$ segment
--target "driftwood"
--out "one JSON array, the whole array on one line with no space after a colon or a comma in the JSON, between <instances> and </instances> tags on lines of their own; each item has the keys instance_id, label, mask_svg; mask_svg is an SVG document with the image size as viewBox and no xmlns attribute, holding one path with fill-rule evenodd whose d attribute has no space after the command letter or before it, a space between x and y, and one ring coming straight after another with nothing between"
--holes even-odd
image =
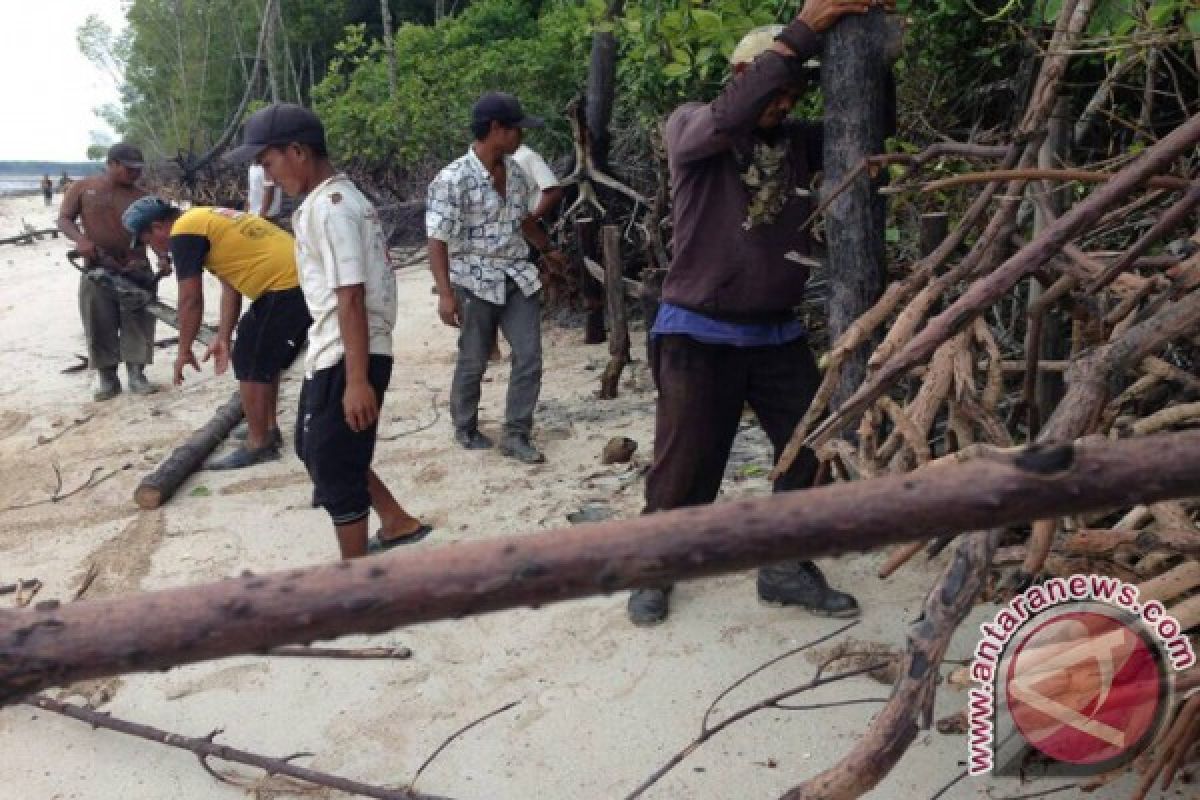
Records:
<instances>
[{"instance_id":1,"label":"driftwood","mask_svg":"<svg viewBox=\"0 0 1200 800\"><path fill-rule=\"evenodd\" d=\"M872 722L869 730L840 762L783 795L783 800L799 800L811 798L853 798L870 791L895 766L916 736L919 728L928 728L932 720L934 694L941 662L952 635L974 604L984 585L1000 532L994 530L963 536L950 562L929 593L920 618L910 629L908 649L899 670L900 677L886 706Z\"/></svg>"},{"instance_id":2,"label":"driftwood","mask_svg":"<svg viewBox=\"0 0 1200 800\"><path fill-rule=\"evenodd\" d=\"M789 467L802 446L814 447L854 420L891 385L911 368L924 361L944 342L963 328L1025 276L1044 264L1086 226L1154 175L1168 169L1177 157L1200 141L1200 115L1196 115L1146 151L1133 163L1119 172L1106 184L1057 220L1028 245L996 269L973 283L950 307L933 319L830 417L805 438L793 436L776 469L780 473Z\"/></svg>"},{"instance_id":3,"label":"driftwood","mask_svg":"<svg viewBox=\"0 0 1200 800\"><path fill-rule=\"evenodd\" d=\"M1098 423L1108 397L1108 384L1111 377L1135 366L1170 341L1200 328L1200 290L1167 307L1158 314L1130 329L1119 339L1080 359L1067 374L1067 393L1037 438L1042 442L1069 441L1093 431ZM1020 572L1014 576L1015 586L1025 585L1039 572L1051 548L1056 526L1052 520L1043 520L1036 523L1030 540L1029 553Z\"/></svg>"},{"instance_id":4,"label":"driftwood","mask_svg":"<svg viewBox=\"0 0 1200 800\"><path fill-rule=\"evenodd\" d=\"M1116 442L1088 442L1000 454L911 473L540 533L364 559L261 576L249 576L193 587L78 602L48 610L0 613L0 705L53 685L121 673L150 670L357 632L378 632L404 625L556 601L734 571L788 558L810 559L969 530L1018 524L1040 518L1200 494L1200 433L1191 431Z\"/></svg>"},{"instance_id":5,"label":"driftwood","mask_svg":"<svg viewBox=\"0 0 1200 800\"><path fill-rule=\"evenodd\" d=\"M26 245L31 244L35 241L40 241L42 237L48 235L53 238L57 238L61 232L56 228L48 228L46 229L29 229L17 235L0 239L0 245L10 244L11 245Z\"/></svg>"},{"instance_id":6,"label":"driftwood","mask_svg":"<svg viewBox=\"0 0 1200 800\"><path fill-rule=\"evenodd\" d=\"M609 322L608 340L610 359L601 376L600 399L612 399L617 397L619 380L624 367L630 360L630 343L626 302L626 291L623 282L623 266L620 242L620 231L617 226L607 225L602 230L602 248L605 270L606 309Z\"/></svg>"},{"instance_id":7,"label":"driftwood","mask_svg":"<svg viewBox=\"0 0 1200 800\"><path fill-rule=\"evenodd\" d=\"M322 786L360 796L393 800L446 800L432 795L423 794L407 789L390 789L363 783L327 773L295 765L291 761L308 754L300 753L282 758L273 758L214 742L214 738L222 731L217 730L204 737L191 737L173 733L146 725L121 719L80 706L62 702L43 695L36 695L24 700L27 705L69 717L87 723L93 727L109 730L191 752L198 758L203 768L217 779L226 782L230 781L212 769L208 762L209 758L256 767L271 776L282 775L311 786Z\"/></svg>"},{"instance_id":8,"label":"driftwood","mask_svg":"<svg viewBox=\"0 0 1200 800\"><path fill-rule=\"evenodd\" d=\"M148 510L158 508L169 500L186 479L198 469L204 461L220 444L243 418L243 411L239 392L235 391L227 402L218 408L208 423L198 430L183 444L176 448L166 460L162 462L156 470L142 479L134 493L134 500L140 508Z\"/></svg>"}]
</instances>

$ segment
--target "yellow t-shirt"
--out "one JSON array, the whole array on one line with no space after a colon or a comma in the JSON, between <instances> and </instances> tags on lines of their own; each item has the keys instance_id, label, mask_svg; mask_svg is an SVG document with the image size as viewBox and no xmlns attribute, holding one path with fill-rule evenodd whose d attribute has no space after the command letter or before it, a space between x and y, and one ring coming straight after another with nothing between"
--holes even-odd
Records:
<instances>
[{"instance_id":1,"label":"yellow t-shirt","mask_svg":"<svg viewBox=\"0 0 1200 800\"><path fill-rule=\"evenodd\" d=\"M258 216L248 213L217 207L196 207L184 212L172 225L170 240L170 248L179 278L184 279L199 274L200 266L206 269L253 301L266 292L298 288L299 281L295 258L295 242L290 234Z\"/></svg>"}]
</instances>

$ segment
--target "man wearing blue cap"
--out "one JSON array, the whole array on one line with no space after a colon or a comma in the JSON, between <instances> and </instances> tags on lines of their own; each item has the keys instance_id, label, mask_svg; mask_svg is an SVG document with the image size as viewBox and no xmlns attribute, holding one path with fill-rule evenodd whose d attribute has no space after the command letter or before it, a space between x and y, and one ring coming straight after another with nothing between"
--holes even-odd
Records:
<instances>
[{"instance_id":1,"label":"man wearing blue cap","mask_svg":"<svg viewBox=\"0 0 1200 800\"><path fill-rule=\"evenodd\" d=\"M232 361L247 425L246 442L223 458L208 463L207 469L237 469L280 458L281 435L276 415L281 374L294 360L304 342L311 320L299 283L292 235L254 214L217 207L197 207L183 211L152 195L137 199L125 212L122 219L136 246L146 246L172 262L178 281L179 344L174 369L174 384L182 384L186 366L200 370L192 348L202 322L204 307L202 274L206 269L221 282L220 318L215 339L202 358L213 359L216 375L223 375ZM251 300L249 311L241 315L242 297Z\"/></svg>"},{"instance_id":2,"label":"man wearing blue cap","mask_svg":"<svg viewBox=\"0 0 1200 800\"><path fill-rule=\"evenodd\" d=\"M543 120L526 115L514 95L489 91L473 106L471 128L475 139L466 154L443 169L427 189L426 225L431 266L439 298L438 311L443 323L460 330L458 355L452 383L450 406L456 441L467 450L491 449L492 441L477 429L481 382L499 329L512 346L512 366L507 394L502 454L529 464L544 462L544 455L531 444L533 413L540 393L542 372L541 327L541 287L537 266L529 260L528 241L550 262L561 268L566 261L528 211L537 188L512 157L522 142L523 129L543 126Z\"/></svg>"}]
</instances>

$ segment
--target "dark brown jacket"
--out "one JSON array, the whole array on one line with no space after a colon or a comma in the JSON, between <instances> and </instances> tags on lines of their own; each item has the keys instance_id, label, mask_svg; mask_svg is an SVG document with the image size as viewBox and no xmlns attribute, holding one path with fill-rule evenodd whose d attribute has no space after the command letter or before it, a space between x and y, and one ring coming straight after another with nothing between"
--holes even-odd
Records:
<instances>
[{"instance_id":1,"label":"dark brown jacket","mask_svg":"<svg viewBox=\"0 0 1200 800\"><path fill-rule=\"evenodd\" d=\"M733 78L711 104L687 103L672 113L665 127L673 206L674 254L663 288L663 300L717 318L752 321L780 318L802 303L808 268L786 257L788 253L809 254L811 242L810 231L800 228L814 209L811 200L792 191L774 221L744 229L750 195L739 174L756 137L755 128L763 110L780 88L801 82L802 63L817 51L818 37L802 23L793 22L790 30L807 46L793 58L769 51L761 55L740 75ZM791 188L808 190L812 173L819 169L822 141L820 124L787 120L775 134L787 138Z\"/></svg>"}]
</instances>

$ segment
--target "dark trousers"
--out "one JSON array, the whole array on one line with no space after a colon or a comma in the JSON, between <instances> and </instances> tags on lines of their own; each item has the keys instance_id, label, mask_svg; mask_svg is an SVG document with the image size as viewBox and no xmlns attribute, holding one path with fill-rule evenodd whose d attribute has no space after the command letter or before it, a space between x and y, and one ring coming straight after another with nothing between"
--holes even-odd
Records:
<instances>
[{"instance_id":1,"label":"dark trousers","mask_svg":"<svg viewBox=\"0 0 1200 800\"><path fill-rule=\"evenodd\" d=\"M477 428L481 383L498 330L502 330L512 349L512 364L507 394L504 429L506 435L530 435L533 424L533 415L540 393L543 366L541 340L541 291L527 298L513 281L508 280L504 306L490 303L460 288L455 288L461 325L457 361L452 383L450 405L452 421L456 431L468 431Z\"/></svg>"},{"instance_id":2,"label":"dark trousers","mask_svg":"<svg viewBox=\"0 0 1200 800\"><path fill-rule=\"evenodd\" d=\"M645 513L711 503L717 496L744 405L749 405L774 447L773 462L777 461L819 386L820 375L812 353L804 339L777 346L743 348L699 343L686 335L655 336L654 376L658 391L653 462L646 480ZM817 463L813 452L805 448L789 470L774 483L775 492L812 486Z\"/></svg>"},{"instance_id":3,"label":"dark trousers","mask_svg":"<svg viewBox=\"0 0 1200 800\"><path fill-rule=\"evenodd\" d=\"M151 363L153 359L155 318L144 308L132 308L85 276L81 276L78 295L79 308L88 348L89 364L93 369L105 369L114 367L120 363L143 365Z\"/></svg>"}]
</instances>

